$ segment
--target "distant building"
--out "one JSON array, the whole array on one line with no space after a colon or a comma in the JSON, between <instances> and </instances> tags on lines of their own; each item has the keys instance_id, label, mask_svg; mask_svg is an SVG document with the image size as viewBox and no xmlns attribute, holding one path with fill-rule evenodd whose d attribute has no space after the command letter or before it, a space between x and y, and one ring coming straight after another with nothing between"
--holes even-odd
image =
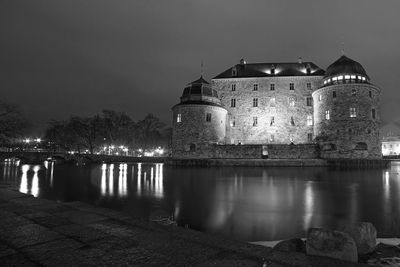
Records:
<instances>
[{"instance_id":1,"label":"distant building","mask_svg":"<svg viewBox=\"0 0 400 267\"><path fill-rule=\"evenodd\" d=\"M400 155L400 123L396 122L392 122L385 125L380 129L382 140L382 152L383 156L389 156Z\"/></svg>"},{"instance_id":2,"label":"distant building","mask_svg":"<svg viewBox=\"0 0 400 267\"><path fill-rule=\"evenodd\" d=\"M327 68L326 72L312 62L272 63L247 63L243 60L238 64L224 71L212 79L211 86L203 77L185 86L180 103L173 107L173 134L172 149L173 157L179 158L216 157L240 157L245 153L250 154L259 153L255 146L262 146L265 154L275 145L295 145L302 144L301 149L308 151L317 147L319 155L324 158L381 158L381 147L379 133L379 101L380 89L373 85L361 64L343 55ZM239 146L246 146L246 148L234 148Z\"/></svg>"}]
</instances>

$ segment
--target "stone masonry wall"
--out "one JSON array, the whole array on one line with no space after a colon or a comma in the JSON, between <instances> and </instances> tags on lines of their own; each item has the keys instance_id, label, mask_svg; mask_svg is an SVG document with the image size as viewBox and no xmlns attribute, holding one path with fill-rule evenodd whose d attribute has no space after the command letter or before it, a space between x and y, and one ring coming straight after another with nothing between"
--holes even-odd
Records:
<instances>
[{"instance_id":1,"label":"stone masonry wall","mask_svg":"<svg viewBox=\"0 0 400 267\"><path fill-rule=\"evenodd\" d=\"M381 148L379 134L379 124L380 120L379 101L380 90L375 86L368 84L337 84L321 88L313 93L314 107L314 134L321 146L321 156L324 158L381 158ZM356 108L356 117L350 117L350 107ZM363 149L357 144L364 143L367 145L367 150ZM326 111L329 110L330 119L326 120ZM372 116L372 109L375 109L375 120ZM333 92L337 94L333 98Z\"/></svg>"},{"instance_id":2,"label":"stone masonry wall","mask_svg":"<svg viewBox=\"0 0 400 267\"><path fill-rule=\"evenodd\" d=\"M201 152L201 147L210 144L225 144L225 137L227 112L224 108L210 105L185 104L183 105L177 105L173 107L173 121L172 125L173 129L172 138L172 152L174 157L192 157L197 156L202 157ZM211 121L207 123L206 119L207 113L211 113ZM179 113L181 116L181 122L177 122L177 117ZM194 146L191 150L191 145Z\"/></svg>"},{"instance_id":3,"label":"stone masonry wall","mask_svg":"<svg viewBox=\"0 0 400 267\"><path fill-rule=\"evenodd\" d=\"M322 76L292 76L290 77L273 77L251 78L217 79L212 80L212 84L217 90L223 105L228 111L227 136L227 143L236 144L240 143L245 144L266 144L270 143L289 144L291 140L295 143L309 143L307 134L313 134L313 125L307 125L307 115L313 117L313 106L307 106L307 97L311 97L311 93L319 87L322 80ZM253 99L258 98L258 107L253 107ZM236 99L236 107L231 107L231 99ZM257 117L257 126L253 126L253 117ZM254 84L258 84L258 91L253 91ZM275 90L271 91L270 84L275 84ZM290 90L290 83L294 83L294 90ZM236 90L232 91L232 84L236 84ZM311 89L307 89L307 83L311 83ZM290 100L294 100L294 106L290 106ZM274 124L271 126L271 120L274 116ZM293 117L294 126L291 123L291 117ZM271 99L275 98L275 103Z\"/></svg>"},{"instance_id":4,"label":"stone masonry wall","mask_svg":"<svg viewBox=\"0 0 400 267\"><path fill-rule=\"evenodd\" d=\"M275 159L314 159L320 157L319 150L319 146L316 144L309 144L287 145L275 144L267 145L268 158Z\"/></svg>"}]
</instances>

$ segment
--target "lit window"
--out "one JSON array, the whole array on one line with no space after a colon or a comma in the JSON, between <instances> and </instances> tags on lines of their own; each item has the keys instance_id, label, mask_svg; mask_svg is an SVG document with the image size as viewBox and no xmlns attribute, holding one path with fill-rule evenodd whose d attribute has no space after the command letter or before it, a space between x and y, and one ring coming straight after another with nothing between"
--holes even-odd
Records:
<instances>
[{"instance_id":1,"label":"lit window","mask_svg":"<svg viewBox=\"0 0 400 267\"><path fill-rule=\"evenodd\" d=\"M371 115L374 120L376 117L376 110L374 109L371 110Z\"/></svg>"},{"instance_id":2,"label":"lit window","mask_svg":"<svg viewBox=\"0 0 400 267\"><path fill-rule=\"evenodd\" d=\"M258 107L258 98L253 98L253 107Z\"/></svg>"},{"instance_id":3,"label":"lit window","mask_svg":"<svg viewBox=\"0 0 400 267\"><path fill-rule=\"evenodd\" d=\"M289 105L290 107L294 107L295 105L295 98L293 97L289 97Z\"/></svg>"},{"instance_id":4,"label":"lit window","mask_svg":"<svg viewBox=\"0 0 400 267\"><path fill-rule=\"evenodd\" d=\"M231 107L236 107L236 99L231 99Z\"/></svg>"},{"instance_id":5,"label":"lit window","mask_svg":"<svg viewBox=\"0 0 400 267\"><path fill-rule=\"evenodd\" d=\"M270 90L273 91L275 90L275 84L270 84Z\"/></svg>"},{"instance_id":6,"label":"lit window","mask_svg":"<svg viewBox=\"0 0 400 267\"><path fill-rule=\"evenodd\" d=\"M350 75L345 75L345 79L348 80L350 79Z\"/></svg>"},{"instance_id":7,"label":"lit window","mask_svg":"<svg viewBox=\"0 0 400 267\"><path fill-rule=\"evenodd\" d=\"M275 140L274 136L275 135L271 134L270 139L271 142L274 142Z\"/></svg>"},{"instance_id":8,"label":"lit window","mask_svg":"<svg viewBox=\"0 0 400 267\"><path fill-rule=\"evenodd\" d=\"M355 118L356 116L356 108L352 107L350 107L350 116L351 118Z\"/></svg>"},{"instance_id":9,"label":"lit window","mask_svg":"<svg viewBox=\"0 0 400 267\"><path fill-rule=\"evenodd\" d=\"M230 121L230 125L231 127L235 127L235 117L231 117Z\"/></svg>"},{"instance_id":10,"label":"lit window","mask_svg":"<svg viewBox=\"0 0 400 267\"><path fill-rule=\"evenodd\" d=\"M253 91L258 91L258 84L254 84L253 87Z\"/></svg>"},{"instance_id":11,"label":"lit window","mask_svg":"<svg viewBox=\"0 0 400 267\"><path fill-rule=\"evenodd\" d=\"M343 76L338 76L338 80L343 80Z\"/></svg>"},{"instance_id":12,"label":"lit window","mask_svg":"<svg viewBox=\"0 0 400 267\"><path fill-rule=\"evenodd\" d=\"M352 89L352 94L351 92L352 96L355 96L357 91L355 90L357 89Z\"/></svg>"},{"instance_id":13,"label":"lit window","mask_svg":"<svg viewBox=\"0 0 400 267\"><path fill-rule=\"evenodd\" d=\"M294 90L294 83L290 83L289 88L290 86L290 90Z\"/></svg>"},{"instance_id":14,"label":"lit window","mask_svg":"<svg viewBox=\"0 0 400 267\"><path fill-rule=\"evenodd\" d=\"M328 82L326 80L322 83L324 83L324 85Z\"/></svg>"},{"instance_id":15,"label":"lit window","mask_svg":"<svg viewBox=\"0 0 400 267\"><path fill-rule=\"evenodd\" d=\"M313 124L313 120L312 115L307 115L307 124L308 126L312 126Z\"/></svg>"},{"instance_id":16,"label":"lit window","mask_svg":"<svg viewBox=\"0 0 400 267\"><path fill-rule=\"evenodd\" d=\"M234 91L236 91L236 84L232 84L231 86L231 90Z\"/></svg>"},{"instance_id":17,"label":"lit window","mask_svg":"<svg viewBox=\"0 0 400 267\"><path fill-rule=\"evenodd\" d=\"M359 80L362 80L362 77L361 76L357 76L358 81Z\"/></svg>"},{"instance_id":18,"label":"lit window","mask_svg":"<svg viewBox=\"0 0 400 267\"><path fill-rule=\"evenodd\" d=\"M336 91L333 91L332 94L333 98L336 98Z\"/></svg>"},{"instance_id":19,"label":"lit window","mask_svg":"<svg viewBox=\"0 0 400 267\"><path fill-rule=\"evenodd\" d=\"M312 133L308 133L307 136L307 138L308 142L312 142L313 136L313 134Z\"/></svg>"},{"instance_id":20,"label":"lit window","mask_svg":"<svg viewBox=\"0 0 400 267\"><path fill-rule=\"evenodd\" d=\"M307 83L307 89L310 90L311 90L311 87L312 89L311 83Z\"/></svg>"},{"instance_id":21,"label":"lit window","mask_svg":"<svg viewBox=\"0 0 400 267\"><path fill-rule=\"evenodd\" d=\"M372 98L372 91L369 91L369 97Z\"/></svg>"},{"instance_id":22,"label":"lit window","mask_svg":"<svg viewBox=\"0 0 400 267\"><path fill-rule=\"evenodd\" d=\"M182 114L177 114L177 119L175 120L179 123L183 122L182 121Z\"/></svg>"},{"instance_id":23,"label":"lit window","mask_svg":"<svg viewBox=\"0 0 400 267\"><path fill-rule=\"evenodd\" d=\"M351 79L355 80L356 79L356 75L351 75Z\"/></svg>"},{"instance_id":24,"label":"lit window","mask_svg":"<svg viewBox=\"0 0 400 267\"><path fill-rule=\"evenodd\" d=\"M275 107L276 100L275 97L273 97L270 99L270 103L271 107Z\"/></svg>"},{"instance_id":25,"label":"lit window","mask_svg":"<svg viewBox=\"0 0 400 267\"><path fill-rule=\"evenodd\" d=\"M320 94L319 97L319 101L322 101L322 94Z\"/></svg>"},{"instance_id":26,"label":"lit window","mask_svg":"<svg viewBox=\"0 0 400 267\"><path fill-rule=\"evenodd\" d=\"M367 79L364 77L362 77L362 81L365 81Z\"/></svg>"},{"instance_id":27,"label":"lit window","mask_svg":"<svg viewBox=\"0 0 400 267\"><path fill-rule=\"evenodd\" d=\"M271 117L270 126L273 126L275 122L274 120L274 116Z\"/></svg>"},{"instance_id":28,"label":"lit window","mask_svg":"<svg viewBox=\"0 0 400 267\"><path fill-rule=\"evenodd\" d=\"M206 120L207 122L211 122L211 113L207 113L206 116Z\"/></svg>"},{"instance_id":29,"label":"lit window","mask_svg":"<svg viewBox=\"0 0 400 267\"><path fill-rule=\"evenodd\" d=\"M332 80L334 82L338 81L337 80L337 77L333 77Z\"/></svg>"},{"instance_id":30,"label":"lit window","mask_svg":"<svg viewBox=\"0 0 400 267\"><path fill-rule=\"evenodd\" d=\"M312 106L312 97L308 97L307 96L306 101L307 106Z\"/></svg>"},{"instance_id":31,"label":"lit window","mask_svg":"<svg viewBox=\"0 0 400 267\"><path fill-rule=\"evenodd\" d=\"M330 120L330 112L331 111L327 110L325 112L325 118L326 120Z\"/></svg>"},{"instance_id":32,"label":"lit window","mask_svg":"<svg viewBox=\"0 0 400 267\"><path fill-rule=\"evenodd\" d=\"M295 124L293 116L291 116L290 122L291 126L295 126Z\"/></svg>"},{"instance_id":33,"label":"lit window","mask_svg":"<svg viewBox=\"0 0 400 267\"><path fill-rule=\"evenodd\" d=\"M253 125L255 128L258 124L258 118L257 117L253 117Z\"/></svg>"},{"instance_id":34,"label":"lit window","mask_svg":"<svg viewBox=\"0 0 400 267\"><path fill-rule=\"evenodd\" d=\"M327 82L330 83L331 81L330 77Z\"/></svg>"}]
</instances>

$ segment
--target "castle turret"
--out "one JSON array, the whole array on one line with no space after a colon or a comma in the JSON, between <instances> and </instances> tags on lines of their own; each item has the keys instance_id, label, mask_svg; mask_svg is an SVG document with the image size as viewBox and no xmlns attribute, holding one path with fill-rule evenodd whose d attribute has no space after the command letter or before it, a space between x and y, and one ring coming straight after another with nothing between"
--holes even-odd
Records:
<instances>
[{"instance_id":1,"label":"castle turret","mask_svg":"<svg viewBox=\"0 0 400 267\"><path fill-rule=\"evenodd\" d=\"M180 103L176 105L172 108L173 112L173 121L172 126L173 130L172 137L172 157L179 158L202 157L201 151L213 144L225 144L225 137L227 114L227 110L221 106L221 103L218 97L217 91L213 89L207 81L202 77L191 83L187 84L180 99Z\"/></svg>"},{"instance_id":2,"label":"castle turret","mask_svg":"<svg viewBox=\"0 0 400 267\"><path fill-rule=\"evenodd\" d=\"M381 158L381 153L379 131L379 124L380 118L379 107L380 89L372 84L371 85L370 79L361 64L343 55L336 61L328 67L323 80L322 86L316 90L312 94L314 106L314 135L321 146L321 155L325 158Z\"/></svg>"}]
</instances>

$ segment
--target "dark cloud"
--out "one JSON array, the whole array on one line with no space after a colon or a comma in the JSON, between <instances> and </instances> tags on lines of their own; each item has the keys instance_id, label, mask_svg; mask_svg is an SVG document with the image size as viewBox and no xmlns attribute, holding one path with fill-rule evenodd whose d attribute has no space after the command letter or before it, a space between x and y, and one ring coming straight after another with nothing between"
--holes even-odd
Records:
<instances>
[{"instance_id":1,"label":"dark cloud","mask_svg":"<svg viewBox=\"0 0 400 267\"><path fill-rule=\"evenodd\" d=\"M42 125L51 118L61 119L73 114L94 114L104 108L126 111L137 120L150 111L166 121L170 122L170 107L178 101L184 85L199 77L201 60L205 62L205 73L208 80L243 58L250 62L277 61L296 61L299 56L311 61L324 68L338 58L344 41L347 55L363 64L374 83L382 88L382 108L385 121L400 117L400 93L397 88L400 83L397 67L400 59L397 50L400 45L400 22L397 14L400 9L400 2L396 0L378 1L355 0L351 1L194 1L155 1L151 0L135 1L76 0L62 1L0 1L0 83L1 97L21 105L32 120Z\"/></svg>"}]
</instances>

